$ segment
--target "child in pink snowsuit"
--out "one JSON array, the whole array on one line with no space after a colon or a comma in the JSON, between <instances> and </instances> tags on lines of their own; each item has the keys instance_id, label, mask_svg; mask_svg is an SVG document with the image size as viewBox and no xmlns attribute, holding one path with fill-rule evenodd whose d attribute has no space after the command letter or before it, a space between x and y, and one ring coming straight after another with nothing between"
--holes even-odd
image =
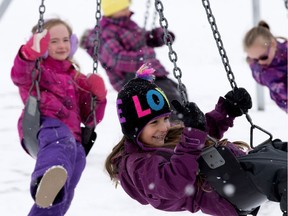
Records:
<instances>
[{"instance_id":1,"label":"child in pink snowsuit","mask_svg":"<svg viewBox=\"0 0 288 216\"><path fill-rule=\"evenodd\" d=\"M32 30L34 34L26 44L21 46L15 59L13 67L11 71L11 77L14 83L18 88L24 105L30 95L37 96L35 88L30 92L29 91L33 80L31 74L35 64L35 60L42 56L43 58L40 63L41 72L41 76L39 84L40 92L40 104L39 102L41 116L40 123L40 127L37 138L39 148L36 160L36 164L31 179L31 194L35 202L28 216L45 215L61 216L66 213L72 201L74 195L74 191L85 167L86 161L86 155L82 143L82 139L81 122L87 126L93 126L93 118L89 119L88 117L91 112L91 95L96 96L96 105L95 112L97 124L101 122L103 118L106 105L106 96L107 92L102 78L96 74L92 74L87 76L79 72L72 63L71 58L75 52L78 45L77 37L73 34L70 26L65 22L59 19L50 19L44 23L44 30L40 33L36 33ZM18 128L20 139L24 149L28 152L26 146L30 144L24 142L22 123L23 117L23 111L18 121Z\"/></svg>"}]
</instances>

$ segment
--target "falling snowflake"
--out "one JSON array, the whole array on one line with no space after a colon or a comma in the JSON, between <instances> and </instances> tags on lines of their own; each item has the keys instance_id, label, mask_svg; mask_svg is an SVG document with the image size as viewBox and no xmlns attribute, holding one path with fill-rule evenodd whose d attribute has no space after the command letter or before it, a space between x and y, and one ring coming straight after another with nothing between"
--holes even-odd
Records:
<instances>
[{"instance_id":1,"label":"falling snowflake","mask_svg":"<svg viewBox=\"0 0 288 216\"><path fill-rule=\"evenodd\" d=\"M233 196L236 190L235 186L231 184L226 184L223 189L224 193L228 196L230 197Z\"/></svg>"},{"instance_id":2,"label":"falling snowflake","mask_svg":"<svg viewBox=\"0 0 288 216\"><path fill-rule=\"evenodd\" d=\"M179 119L183 119L183 117L184 117L182 113L180 113L177 115Z\"/></svg>"},{"instance_id":3,"label":"falling snowflake","mask_svg":"<svg viewBox=\"0 0 288 216\"><path fill-rule=\"evenodd\" d=\"M150 183L148 186L149 189L152 190L155 188L155 184L154 183Z\"/></svg>"},{"instance_id":4,"label":"falling snowflake","mask_svg":"<svg viewBox=\"0 0 288 216\"><path fill-rule=\"evenodd\" d=\"M195 190L194 186L192 185L187 185L185 188L185 194L188 196L194 195L193 194Z\"/></svg>"}]
</instances>

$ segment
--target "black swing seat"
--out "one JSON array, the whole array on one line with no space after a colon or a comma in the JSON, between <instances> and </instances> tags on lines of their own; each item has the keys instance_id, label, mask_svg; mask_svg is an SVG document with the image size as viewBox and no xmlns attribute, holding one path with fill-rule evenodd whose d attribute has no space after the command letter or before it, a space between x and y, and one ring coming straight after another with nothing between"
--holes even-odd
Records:
<instances>
[{"instance_id":1,"label":"black swing seat","mask_svg":"<svg viewBox=\"0 0 288 216\"><path fill-rule=\"evenodd\" d=\"M39 106L39 102L36 97L30 95L27 101L25 106L22 124L23 132L23 144L25 149L33 158L37 158L37 154L39 149L38 142L38 138L37 138L40 127L40 115L41 117ZM90 127L84 126L86 127L81 127L82 133L82 142L86 155L87 156L95 142L97 135L95 131L95 127Z\"/></svg>"},{"instance_id":2,"label":"black swing seat","mask_svg":"<svg viewBox=\"0 0 288 216\"><path fill-rule=\"evenodd\" d=\"M211 186L223 197L235 206L238 210L243 211L251 212L258 207L264 202L267 201L267 197L257 189L257 187L250 178L246 171L241 167L239 162L235 156L231 152L227 147L223 146L216 147L210 146L202 152L201 156L198 161L199 162L200 174L204 175Z\"/></svg>"},{"instance_id":3,"label":"black swing seat","mask_svg":"<svg viewBox=\"0 0 288 216\"><path fill-rule=\"evenodd\" d=\"M287 176L287 142L283 142L278 139L272 140L268 139L248 153L247 155L236 158L228 148L224 146L211 146L204 149L198 161L199 163L200 174L204 175L211 186L223 197L231 203L241 212L252 212L267 200L272 187L275 175ZM281 201L276 199L273 201Z\"/></svg>"},{"instance_id":4,"label":"black swing seat","mask_svg":"<svg viewBox=\"0 0 288 216\"><path fill-rule=\"evenodd\" d=\"M22 124L23 132L23 143L26 150L33 158L37 158L38 148L38 141L37 136L40 126L40 115L39 104L37 98L33 96L29 96L29 97L25 106Z\"/></svg>"}]
</instances>

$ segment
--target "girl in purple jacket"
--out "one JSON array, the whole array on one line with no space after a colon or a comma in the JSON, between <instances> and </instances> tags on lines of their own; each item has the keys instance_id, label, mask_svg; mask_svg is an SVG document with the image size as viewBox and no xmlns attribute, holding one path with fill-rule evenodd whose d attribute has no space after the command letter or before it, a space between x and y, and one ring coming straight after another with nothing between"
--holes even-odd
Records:
<instances>
[{"instance_id":1,"label":"girl in purple jacket","mask_svg":"<svg viewBox=\"0 0 288 216\"><path fill-rule=\"evenodd\" d=\"M231 90L225 97L220 97L215 109L211 112L204 115L194 102L189 103L185 108L177 101L172 101L173 106L182 114L183 122L170 123L169 118L171 111L170 104L165 94L158 86L153 83L153 75L154 69L144 65L137 71L136 77L127 83L118 94L117 101L118 114L124 136L120 142L115 146L106 160L106 168L112 180L120 184L129 196L144 205L151 204L154 208L166 211L185 211L196 212L200 210L208 215L227 216L237 216L238 212L235 207L213 190L205 180L198 175L199 167L197 162L203 148L207 143L207 134L220 139L228 128L233 126L234 118L242 114L239 108L233 105L236 99L241 109L247 111L252 105L250 96L245 89L239 88L234 94ZM221 141L237 156L245 155L245 152L235 145L226 141Z\"/></svg>"},{"instance_id":2,"label":"girl in purple jacket","mask_svg":"<svg viewBox=\"0 0 288 216\"><path fill-rule=\"evenodd\" d=\"M259 26L254 27L246 33L243 43L245 52L247 53L247 61L252 71L252 74L255 81L261 85L269 87L270 95L271 99L283 110L287 113L288 112L287 105L287 62L287 54L288 46L287 39L282 37L277 37L273 36L267 23L261 20L258 25Z\"/></svg>"},{"instance_id":3,"label":"girl in purple jacket","mask_svg":"<svg viewBox=\"0 0 288 216\"><path fill-rule=\"evenodd\" d=\"M198 161L204 147L211 145L210 136L220 140L229 127L233 127L233 119L247 112L253 105L249 94L244 88L237 88L227 93L224 98L220 97L214 110L204 115L195 103L191 102L184 106L175 100L171 102L183 121L170 123L169 118L171 111L170 104L164 92L154 82L154 69L145 64L137 72L136 77L127 83L118 94L117 101L117 111L123 134L123 138L114 148L106 160L106 168L111 178L116 184L120 183L123 188L129 196L144 205L151 204L154 208L166 211L185 211L196 212L200 210L207 214L217 216L227 216L246 215L250 213L257 214L259 207L255 206L249 211L240 210L220 195L210 186L205 177L199 174L199 166ZM255 174L257 189L270 200L279 202L283 215L287 215L287 158L286 152L281 151L281 157L284 158L280 166L276 163L276 168L263 174L261 167L260 175L253 173L254 167L258 163L250 162L245 164L250 173ZM240 142L232 143L226 140L221 140L219 145L224 145L237 157L242 158L246 156L245 148L247 144ZM268 154L268 166L272 166ZM256 203L254 199L250 201ZM256 157L255 162L259 161Z\"/></svg>"},{"instance_id":4,"label":"girl in purple jacket","mask_svg":"<svg viewBox=\"0 0 288 216\"><path fill-rule=\"evenodd\" d=\"M106 89L102 78L96 74L92 74L87 76L79 72L73 64L71 59L77 48L77 38L72 32L71 27L65 22L59 19L50 19L44 23L43 28L44 30L40 33L35 33L36 29L35 26L32 31L33 35L27 43L21 46L14 61L14 65L11 72L11 77L15 85L19 88L19 92L24 105L30 95L37 96L36 88L29 92L33 80L31 74L34 67L36 59L43 57L40 63L41 75L39 86L41 95L39 105L41 115L40 124L40 128L37 135L38 147L39 147L34 170L32 174L30 187L31 195L35 202L30 211L29 216L44 215L63 216L67 211L72 201L74 195L74 191L84 169L86 162L86 158L85 151L82 144L82 137L81 122L87 126L94 126L93 118L89 118L91 111L91 95L96 96L96 105L95 112L97 124L102 121L106 104ZM23 111L18 121L18 128L20 139L24 149L28 152L26 146L30 144L24 142L22 123L23 119Z\"/></svg>"},{"instance_id":5,"label":"girl in purple jacket","mask_svg":"<svg viewBox=\"0 0 288 216\"><path fill-rule=\"evenodd\" d=\"M163 35L164 36L163 28L155 28L150 31L147 31L135 23L131 18L133 14L129 9L131 2L130 0L119 0L115 1L111 0L102 0L101 5L103 16L100 21L101 37L99 52L99 60L107 75L114 89L119 92L126 82L135 77L135 71L144 63L149 62L155 70L155 83L164 90L170 102L174 99L181 100L181 96L177 88L177 84L168 77L169 73L157 58L154 48L159 47L164 45ZM80 46L85 49L90 56L93 57L94 47L96 35L96 28L86 30L80 41ZM170 32L172 39L174 39L174 35ZM173 115L171 116L177 118L177 116Z\"/></svg>"}]
</instances>

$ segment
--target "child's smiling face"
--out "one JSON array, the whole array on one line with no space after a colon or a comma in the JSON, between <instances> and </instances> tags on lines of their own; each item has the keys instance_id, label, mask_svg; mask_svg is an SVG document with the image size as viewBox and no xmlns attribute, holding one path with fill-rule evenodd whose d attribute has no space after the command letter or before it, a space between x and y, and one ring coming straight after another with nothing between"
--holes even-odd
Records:
<instances>
[{"instance_id":1,"label":"child's smiling face","mask_svg":"<svg viewBox=\"0 0 288 216\"><path fill-rule=\"evenodd\" d=\"M140 141L144 144L151 147L159 147L163 146L165 142L165 138L167 134L170 127L169 115L167 115L152 120L144 127L142 132L139 138Z\"/></svg>"},{"instance_id":2,"label":"child's smiling face","mask_svg":"<svg viewBox=\"0 0 288 216\"><path fill-rule=\"evenodd\" d=\"M48 49L48 55L57 60L66 60L69 55L71 47L70 40L70 35L68 30L66 26L62 24L61 24L54 26L49 29L50 37L50 41Z\"/></svg>"}]
</instances>

